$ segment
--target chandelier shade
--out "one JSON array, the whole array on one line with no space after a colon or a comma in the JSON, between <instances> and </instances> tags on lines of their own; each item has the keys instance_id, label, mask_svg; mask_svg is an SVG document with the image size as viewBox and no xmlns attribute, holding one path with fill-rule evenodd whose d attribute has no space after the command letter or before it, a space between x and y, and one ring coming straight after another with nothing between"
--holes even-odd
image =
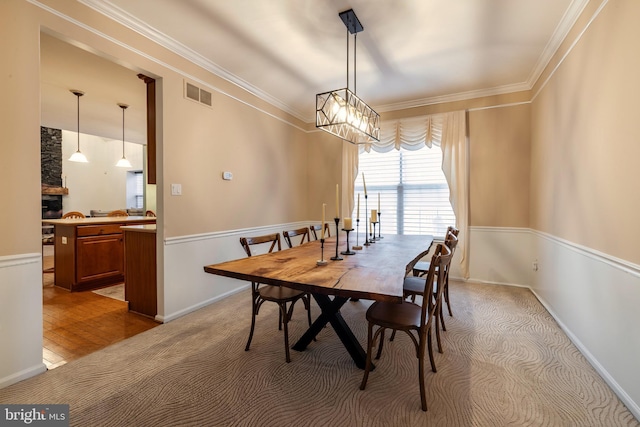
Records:
<instances>
[{"instance_id":1,"label":"chandelier shade","mask_svg":"<svg viewBox=\"0 0 640 427\"><path fill-rule=\"evenodd\" d=\"M380 136L379 115L361 99L347 88L322 93L316 95L316 126L340 138L355 144L369 143L373 140L378 141Z\"/></svg>"},{"instance_id":2,"label":"chandelier shade","mask_svg":"<svg viewBox=\"0 0 640 427\"><path fill-rule=\"evenodd\" d=\"M353 34L357 41L357 33L363 31L363 27L352 9L347 10L338 14L347 29L347 87L323 93L316 94L316 127L334 135L353 144L363 144L379 141L380 133L380 115L356 95L356 46L354 42L354 91L349 90L349 35Z\"/></svg>"}]
</instances>

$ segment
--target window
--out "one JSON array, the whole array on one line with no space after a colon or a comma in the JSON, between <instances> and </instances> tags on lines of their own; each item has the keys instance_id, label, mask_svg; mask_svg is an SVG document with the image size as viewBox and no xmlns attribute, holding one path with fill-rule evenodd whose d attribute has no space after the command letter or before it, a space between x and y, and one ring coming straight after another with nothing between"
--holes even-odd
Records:
<instances>
[{"instance_id":1,"label":"window","mask_svg":"<svg viewBox=\"0 0 640 427\"><path fill-rule=\"evenodd\" d=\"M144 186L143 171L135 171L135 208L144 208Z\"/></svg>"},{"instance_id":2,"label":"window","mask_svg":"<svg viewBox=\"0 0 640 427\"><path fill-rule=\"evenodd\" d=\"M448 225L455 225L455 217L449 199L449 188L441 168L442 154L441 148L433 144L432 148L426 147L413 151L403 149L382 153L371 151L370 153L364 152L359 155L359 169L355 184L355 200L357 209L357 194L360 193L360 214L361 226L366 227L371 209L378 209L378 197L380 197L380 224L382 228L382 234L426 234L443 239ZM365 206L363 181L362 176L363 172L366 180L368 199L367 206L369 213L364 214Z\"/></svg>"},{"instance_id":3,"label":"window","mask_svg":"<svg viewBox=\"0 0 640 427\"><path fill-rule=\"evenodd\" d=\"M143 171L127 171L126 186L126 207L133 208L144 209L144 178Z\"/></svg>"}]
</instances>

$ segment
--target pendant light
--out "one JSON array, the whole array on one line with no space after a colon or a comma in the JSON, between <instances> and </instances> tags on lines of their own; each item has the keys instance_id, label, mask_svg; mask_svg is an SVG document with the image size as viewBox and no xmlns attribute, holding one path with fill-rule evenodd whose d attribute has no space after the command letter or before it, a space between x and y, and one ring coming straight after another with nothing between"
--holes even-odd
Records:
<instances>
[{"instance_id":1,"label":"pendant light","mask_svg":"<svg viewBox=\"0 0 640 427\"><path fill-rule=\"evenodd\" d=\"M355 41L357 41L357 33L363 31L363 27L352 8L338 14L347 28L347 87L316 95L316 127L334 135L353 144L361 144L379 141L380 130L379 123L380 115L356 95L356 60ZM354 34L354 82L353 93L349 88L349 34Z\"/></svg>"},{"instance_id":2,"label":"pendant light","mask_svg":"<svg viewBox=\"0 0 640 427\"><path fill-rule=\"evenodd\" d=\"M70 90L77 98L77 150L69 159L69 161L87 163L88 161L85 155L80 152L80 138L79 117L79 110L80 112L79 101L80 97L84 95L84 92L77 90Z\"/></svg>"},{"instance_id":3,"label":"pendant light","mask_svg":"<svg viewBox=\"0 0 640 427\"><path fill-rule=\"evenodd\" d=\"M118 105L122 110L122 158L117 162L116 166L118 167L131 168L132 166L129 160L125 156L125 111L129 106L125 104L119 103Z\"/></svg>"}]
</instances>

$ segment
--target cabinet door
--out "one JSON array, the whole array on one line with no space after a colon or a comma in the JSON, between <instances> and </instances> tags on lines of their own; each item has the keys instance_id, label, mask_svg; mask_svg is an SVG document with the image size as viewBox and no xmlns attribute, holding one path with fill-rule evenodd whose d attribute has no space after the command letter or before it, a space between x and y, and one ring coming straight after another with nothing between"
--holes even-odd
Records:
<instances>
[{"instance_id":1,"label":"cabinet door","mask_svg":"<svg viewBox=\"0 0 640 427\"><path fill-rule=\"evenodd\" d=\"M122 276L124 279L124 255L123 234L114 234L112 235L77 238L77 282L99 281L103 279L111 279L115 276Z\"/></svg>"}]
</instances>

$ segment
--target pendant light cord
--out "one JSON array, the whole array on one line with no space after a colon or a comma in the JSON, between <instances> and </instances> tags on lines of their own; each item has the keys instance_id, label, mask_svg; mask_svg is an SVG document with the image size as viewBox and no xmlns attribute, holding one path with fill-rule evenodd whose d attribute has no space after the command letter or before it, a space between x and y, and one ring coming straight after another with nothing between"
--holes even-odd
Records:
<instances>
[{"instance_id":1,"label":"pendant light cord","mask_svg":"<svg viewBox=\"0 0 640 427\"><path fill-rule=\"evenodd\" d=\"M79 146L80 137L79 126L79 100L81 95L77 93L76 92L77 102L77 149L78 153L80 151Z\"/></svg>"},{"instance_id":2,"label":"pendant light cord","mask_svg":"<svg viewBox=\"0 0 640 427\"><path fill-rule=\"evenodd\" d=\"M122 141L123 159L125 156L125 152L124 154L125 146L125 139L124 141L125 135L125 109L124 107L120 107L122 108Z\"/></svg>"}]
</instances>

